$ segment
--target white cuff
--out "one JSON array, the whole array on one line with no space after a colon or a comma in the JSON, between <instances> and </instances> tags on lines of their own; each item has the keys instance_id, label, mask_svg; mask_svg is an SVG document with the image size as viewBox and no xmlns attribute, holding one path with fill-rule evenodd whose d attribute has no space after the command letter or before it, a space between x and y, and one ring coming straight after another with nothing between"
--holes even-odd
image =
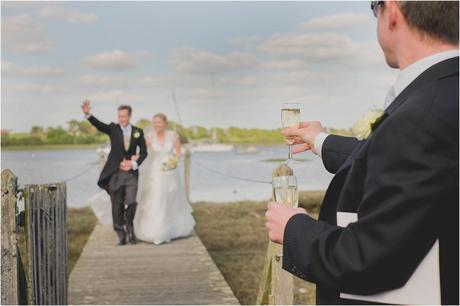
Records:
<instances>
[{"instance_id":1,"label":"white cuff","mask_svg":"<svg viewBox=\"0 0 460 306\"><path fill-rule=\"evenodd\" d=\"M89 113L85 114L84 115L85 119L89 119L89 117L93 116Z\"/></svg>"},{"instance_id":2,"label":"white cuff","mask_svg":"<svg viewBox=\"0 0 460 306\"><path fill-rule=\"evenodd\" d=\"M322 132L315 137L314 142L314 150L312 150L315 154L321 157L321 153L323 144L325 140L329 135L328 133Z\"/></svg>"},{"instance_id":3,"label":"white cuff","mask_svg":"<svg viewBox=\"0 0 460 306\"><path fill-rule=\"evenodd\" d=\"M138 169L138 165L136 161L132 160L132 170L137 170Z\"/></svg>"}]
</instances>

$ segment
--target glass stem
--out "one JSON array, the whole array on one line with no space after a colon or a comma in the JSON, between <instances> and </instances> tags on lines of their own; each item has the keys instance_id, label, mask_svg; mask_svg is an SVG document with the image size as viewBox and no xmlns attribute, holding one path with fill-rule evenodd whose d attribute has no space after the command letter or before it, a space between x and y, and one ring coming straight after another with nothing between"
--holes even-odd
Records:
<instances>
[{"instance_id":1,"label":"glass stem","mask_svg":"<svg viewBox=\"0 0 460 306\"><path fill-rule=\"evenodd\" d=\"M292 158L292 145L287 146L289 147L288 158L290 161Z\"/></svg>"}]
</instances>

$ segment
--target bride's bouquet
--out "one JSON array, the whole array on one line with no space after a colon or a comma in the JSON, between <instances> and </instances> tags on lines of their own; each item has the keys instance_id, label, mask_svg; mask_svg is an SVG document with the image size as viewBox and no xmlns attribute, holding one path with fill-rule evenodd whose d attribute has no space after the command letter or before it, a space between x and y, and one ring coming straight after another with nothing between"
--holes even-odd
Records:
<instances>
[{"instance_id":1,"label":"bride's bouquet","mask_svg":"<svg viewBox=\"0 0 460 306\"><path fill-rule=\"evenodd\" d=\"M162 171L164 172L173 170L177 168L178 162L179 161L177 157L172 157L172 156L165 162L163 162L162 167Z\"/></svg>"}]
</instances>

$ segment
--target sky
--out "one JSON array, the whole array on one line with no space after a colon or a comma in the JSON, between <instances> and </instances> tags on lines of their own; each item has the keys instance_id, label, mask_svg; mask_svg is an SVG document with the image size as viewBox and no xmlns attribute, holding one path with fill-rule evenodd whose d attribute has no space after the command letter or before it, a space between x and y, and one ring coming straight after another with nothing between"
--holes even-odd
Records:
<instances>
[{"instance_id":1,"label":"sky","mask_svg":"<svg viewBox=\"0 0 460 306\"><path fill-rule=\"evenodd\" d=\"M328 127L348 128L367 111L381 108L387 91L396 78L398 72L387 66L376 38L376 21L370 9L369 1L251 2L1 2L1 128L18 132L29 131L32 126L64 126L70 119L83 119L80 108L81 102L88 97L92 103L92 113L104 121L116 121L116 107L121 104L130 104L133 108L133 121L152 117L155 113L163 112L173 121L181 121L185 126L252 127L274 129L280 127L280 107L283 102L300 102L302 120L318 120ZM177 110L174 106L173 92L176 98Z\"/></svg>"}]
</instances>

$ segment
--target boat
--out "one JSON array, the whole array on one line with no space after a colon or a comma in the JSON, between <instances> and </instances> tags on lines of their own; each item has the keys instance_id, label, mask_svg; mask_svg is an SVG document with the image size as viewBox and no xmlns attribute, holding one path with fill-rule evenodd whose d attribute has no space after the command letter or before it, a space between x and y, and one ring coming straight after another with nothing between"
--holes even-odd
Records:
<instances>
[{"instance_id":1,"label":"boat","mask_svg":"<svg viewBox=\"0 0 460 306\"><path fill-rule=\"evenodd\" d=\"M192 152L232 152L234 149L234 145L230 144L229 144L210 143L212 144L199 144L191 147L190 150Z\"/></svg>"}]
</instances>

